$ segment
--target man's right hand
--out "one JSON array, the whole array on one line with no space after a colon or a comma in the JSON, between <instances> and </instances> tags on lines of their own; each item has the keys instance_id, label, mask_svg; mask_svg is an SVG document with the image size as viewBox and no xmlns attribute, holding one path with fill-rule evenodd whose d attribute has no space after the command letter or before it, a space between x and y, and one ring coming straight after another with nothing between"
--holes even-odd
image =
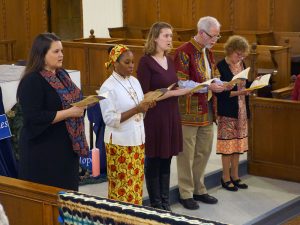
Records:
<instances>
[{"instance_id":1,"label":"man's right hand","mask_svg":"<svg viewBox=\"0 0 300 225\"><path fill-rule=\"evenodd\" d=\"M214 92L219 93L224 91L225 89L225 88L222 83L221 85L220 85L216 83L211 83L208 87L208 89Z\"/></svg>"}]
</instances>

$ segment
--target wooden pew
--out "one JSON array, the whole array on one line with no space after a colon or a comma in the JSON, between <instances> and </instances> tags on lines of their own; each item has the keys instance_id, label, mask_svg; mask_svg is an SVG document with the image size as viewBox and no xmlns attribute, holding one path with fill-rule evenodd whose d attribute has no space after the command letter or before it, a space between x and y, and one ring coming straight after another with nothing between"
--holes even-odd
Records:
<instances>
[{"instance_id":1,"label":"wooden pew","mask_svg":"<svg viewBox=\"0 0 300 225\"><path fill-rule=\"evenodd\" d=\"M81 82L82 88L84 95L95 94L95 90L99 89L101 85L110 73L110 71L105 70L104 64L108 58L108 50L110 46L113 46L118 43L122 43L127 45L133 51L135 59L135 66L134 71L136 71L138 64L139 60L144 54L144 39L114 39L110 41L95 38L90 42L91 38L89 38L82 40L84 39L73 41L63 41L64 53L64 67L67 69L71 68L81 71ZM222 51L216 50L215 53L217 58L221 59L225 57L223 49ZM174 42L173 44L177 46L183 43L181 42ZM172 49L170 55L172 58L175 50L176 49Z\"/></svg>"},{"instance_id":2,"label":"wooden pew","mask_svg":"<svg viewBox=\"0 0 300 225\"><path fill-rule=\"evenodd\" d=\"M150 28L151 27L139 27L129 26L126 26L122 27L108 28L109 32L111 38L116 38L135 39L146 39L148 35ZM198 32L194 29L190 28L173 28L173 40L178 41L184 41L191 40L189 39L197 33Z\"/></svg>"},{"instance_id":3,"label":"wooden pew","mask_svg":"<svg viewBox=\"0 0 300 225\"><path fill-rule=\"evenodd\" d=\"M57 194L61 189L53 187L20 180L15 179L7 177L0 176L0 201L3 206L10 223L10 225L31 225L35 224L42 225L58 225L58 198Z\"/></svg>"},{"instance_id":4,"label":"wooden pew","mask_svg":"<svg viewBox=\"0 0 300 225\"><path fill-rule=\"evenodd\" d=\"M176 31L178 38L178 40L183 42L185 41L189 41L192 37L196 35L197 31L196 29L192 29L192 28L190 29L186 28L188 29L181 29Z\"/></svg>"},{"instance_id":5,"label":"wooden pew","mask_svg":"<svg viewBox=\"0 0 300 225\"><path fill-rule=\"evenodd\" d=\"M272 97L278 99L285 99L289 100L291 97L292 92L294 87L294 84L293 84L289 85L289 86L274 90L270 93L272 93Z\"/></svg>"},{"instance_id":6,"label":"wooden pew","mask_svg":"<svg viewBox=\"0 0 300 225\"><path fill-rule=\"evenodd\" d=\"M142 39L146 37L148 32L149 32L149 27L141 27L127 26L123 26L125 27L120 27L108 28L110 37L113 38L119 38L136 39Z\"/></svg>"},{"instance_id":7,"label":"wooden pew","mask_svg":"<svg viewBox=\"0 0 300 225\"><path fill-rule=\"evenodd\" d=\"M299 132L300 116L300 103L295 101L264 98L254 98L256 97L250 99L251 111L251 118L249 139L248 170L249 174L293 181L300 182L300 151Z\"/></svg>"},{"instance_id":8,"label":"wooden pew","mask_svg":"<svg viewBox=\"0 0 300 225\"><path fill-rule=\"evenodd\" d=\"M8 64L12 63L15 59L14 52L14 47L16 43L16 40L0 40L0 64Z\"/></svg>"},{"instance_id":9,"label":"wooden pew","mask_svg":"<svg viewBox=\"0 0 300 225\"><path fill-rule=\"evenodd\" d=\"M64 65L66 69L70 68L82 71L81 72L81 81L83 90L85 95L91 94L95 94L95 90L98 90L100 86L107 77L108 73L104 67L104 64L107 60L108 53L107 52L108 48L118 43L122 43L128 45L134 53L136 62L134 71L135 71L140 57L144 54L143 47L146 39L119 39L115 38L113 39L99 38L91 37L93 38L77 39L73 42L65 41L63 42L64 50ZM273 70L277 70L277 74L274 77L274 89L276 89L287 86L289 83L289 73L290 67L288 53L289 55L289 48L282 46L264 46L262 45L256 46L252 48L251 54L246 59L246 64L252 68L250 75L250 80L253 80L256 76L260 68L265 68ZM225 57L223 43L217 43L213 49L217 61ZM172 56L176 48L184 42L174 41L173 44L174 48L171 52L171 56Z\"/></svg>"},{"instance_id":10,"label":"wooden pew","mask_svg":"<svg viewBox=\"0 0 300 225\"><path fill-rule=\"evenodd\" d=\"M259 45L253 44L251 47L251 51L257 53L257 56L254 68L256 75L261 68L267 69L271 69L271 71L276 71L276 74L272 77L273 81L273 89L278 89L289 85L290 81L290 55L288 46L277 46ZM224 49L224 43L218 43L214 45L213 49L219 50ZM256 76L250 78L252 81Z\"/></svg>"}]
</instances>

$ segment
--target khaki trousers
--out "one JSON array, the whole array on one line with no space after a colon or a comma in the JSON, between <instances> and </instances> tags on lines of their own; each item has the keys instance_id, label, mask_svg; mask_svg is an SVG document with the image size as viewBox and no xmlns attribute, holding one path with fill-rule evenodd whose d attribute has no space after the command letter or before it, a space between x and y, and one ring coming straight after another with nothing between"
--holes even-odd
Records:
<instances>
[{"instance_id":1,"label":"khaki trousers","mask_svg":"<svg viewBox=\"0 0 300 225\"><path fill-rule=\"evenodd\" d=\"M183 152L179 153L177 157L177 163L178 183L180 195L181 199L193 198L193 194L201 195L207 193L206 188L204 184L204 179L205 169L212 150L213 134L213 124L205 126L200 127L188 126L182 126L183 136Z\"/></svg>"}]
</instances>

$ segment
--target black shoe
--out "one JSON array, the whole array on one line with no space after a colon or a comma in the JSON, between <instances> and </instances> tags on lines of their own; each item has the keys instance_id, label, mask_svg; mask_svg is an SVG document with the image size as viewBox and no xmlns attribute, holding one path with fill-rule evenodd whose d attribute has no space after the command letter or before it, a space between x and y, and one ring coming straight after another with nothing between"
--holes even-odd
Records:
<instances>
[{"instance_id":1,"label":"black shoe","mask_svg":"<svg viewBox=\"0 0 300 225\"><path fill-rule=\"evenodd\" d=\"M196 195L195 193L193 196L194 200L203 202L204 203L211 204L215 204L219 201L216 198L208 194Z\"/></svg>"},{"instance_id":2,"label":"black shoe","mask_svg":"<svg viewBox=\"0 0 300 225\"><path fill-rule=\"evenodd\" d=\"M180 201L178 202L182 204L184 208L188 209L193 210L199 209L199 205L193 198L183 199L180 198L179 200Z\"/></svg>"},{"instance_id":3,"label":"black shoe","mask_svg":"<svg viewBox=\"0 0 300 225\"><path fill-rule=\"evenodd\" d=\"M241 179L233 180L231 177L231 181L234 185L235 186L240 189L247 189L248 187L248 185L244 183L241 182Z\"/></svg>"},{"instance_id":4,"label":"black shoe","mask_svg":"<svg viewBox=\"0 0 300 225\"><path fill-rule=\"evenodd\" d=\"M162 204L162 208L167 211L172 212L171 208L169 204Z\"/></svg>"},{"instance_id":5,"label":"black shoe","mask_svg":"<svg viewBox=\"0 0 300 225\"><path fill-rule=\"evenodd\" d=\"M234 185L232 181L230 181L224 182L223 178L221 178L221 183L223 188L229 191L235 191L233 192L238 191L238 187L235 185ZM232 186L229 185L232 184Z\"/></svg>"}]
</instances>

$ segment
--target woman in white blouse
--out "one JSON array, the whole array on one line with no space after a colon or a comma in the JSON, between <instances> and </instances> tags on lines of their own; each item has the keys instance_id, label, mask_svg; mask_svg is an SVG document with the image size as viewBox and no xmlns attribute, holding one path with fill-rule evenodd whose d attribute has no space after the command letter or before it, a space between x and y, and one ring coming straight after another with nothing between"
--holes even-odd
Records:
<instances>
[{"instance_id":1,"label":"woman in white blouse","mask_svg":"<svg viewBox=\"0 0 300 225\"><path fill-rule=\"evenodd\" d=\"M144 148L145 136L143 118L143 114L147 111L149 107L153 107L156 103L143 101L143 92L138 80L132 76L134 65L132 52L125 46L120 44L111 49L109 55L109 61L105 64L106 68L113 68L113 72L100 88L100 94L107 93L107 98L100 102L100 105L104 121L106 125L104 139L106 146L108 189L108 198L130 203L141 205L142 200L144 173Z\"/></svg>"}]
</instances>

